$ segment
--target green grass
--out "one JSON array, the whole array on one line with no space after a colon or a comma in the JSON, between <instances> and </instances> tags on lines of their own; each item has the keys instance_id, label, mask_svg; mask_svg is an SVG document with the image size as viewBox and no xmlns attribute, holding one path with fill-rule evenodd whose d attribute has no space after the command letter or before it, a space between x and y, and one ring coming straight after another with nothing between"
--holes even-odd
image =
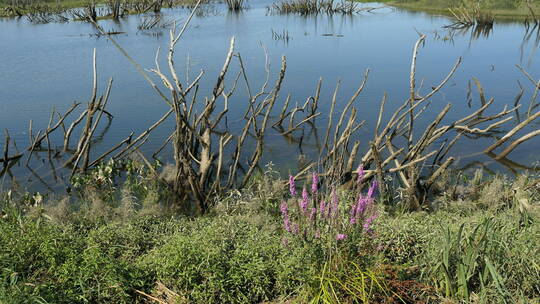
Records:
<instances>
[{"instance_id":1,"label":"green grass","mask_svg":"<svg viewBox=\"0 0 540 304\"><path fill-rule=\"evenodd\" d=\"M63 12L70 9L81 8L87 7L92 1L88 0L8 0L0 0L0 17L15 17L31 13L42 12L50 13ZM134 9L137 5L136 4L146 7L151 5L153 1L147 0L126 0L121 2L127 5L128 9L123 13L128 14L138 14L142 13L138 9ZM195 4L196 0L164 0L162 3L163 7L178 6L191 6ZM106 4L113 1L107 0L95 0L94 2L97 6ZM111 16L98 16L98 19L106 19L111 18Z\"/></svg>"},{"instance_id":2,"label":"green grass","mask_svg":"<svg viewBox=\"0 0 540 304\"><path fill-rule=\"evenodd\" d=\"M42 0L26 2L27 1L18 1L0 0L0 17L14 17L18 15L9 8L16 7L23 14L27 13L31 11L28 7L28 5L37 5L47 7L47 11L62 11L67 9L80 8L85 6L90 2L87 0L62 0L56 1L52 0ZM106 0L95 1L100 4L106 3ZM21 5L26 3L26 6Z\"/></svg>"},{"instance_id":3,"label":"green grass","mask_svg":"<svg viewBox=\"0 0 540 304\"><path fill-rule=\"evenodd\" d=\"M324 244L300 239L283 244L284 232L279 214L279 203L287 194L280 181L263 176L247 189L219 200L208 215L196 217L182 216L161 206L159 188L144 179L128 181L114 187L89 182L87 187L77 186L85 195L72 195L71 200L46 197L41 201L38 195L0 194L0 303L144 303L151 296L174 303L280 303L288 301L296 303L379 303L392 299L397 303L460 301L480 303L537 303L540 299L540 219L539 190L531 178L524 176L511 180L500 177L456 181L437 197L439 211L411 213L400 211L399 202L378 204L379 217L374 224L372 237L352 236L329 252ZM77 181L85 185L85 177Z\"/></svg>"},{"instance_id":4,"label":"green grass","mask_svg":"<svg viewBox=\"0 0 540 304\"><path fill-rule=\"evenodd\" d=\"M389 5L414 11L420 11L451 16L450 9L458 7L465 2L479 2L483 9L490 12L497 20L521 20L530 17L530 10L521 0L449 0L381 0L376 2L381 2ZM6 8L11 7L19 7L20 13L25 13L29 12L29 8L23 8L20 4L47 6L49 11L59 11L67 9L78 8L84 7L88 4L88 0L40 0L22 1L0 0L0 17L12 17L17 15ZM533 0L533 7L536 15L540 17L540 1ZM108 0L95 0L96 4L104 4ZM356 0L360 2L375 2L370 0ZM187 2L193 2L188 0Z\"/></svg>"},{"instance_id":5,"label":"green grass","mask_svg":"<svg viewBox=\"0 0 540 304\"><path fill-rule=\"evenodd\" d=\"M437 14L441 14L451 16L450 10L470 3L478 3L483 10L489 12L498 20L522 20L531 16L529 8L524 4L522 0L447 0L449 1L441 0L382 0L378 1L388 5L413 11L420 11ZM540 10L540 1L534 0L532 6L536 15L539 16ZM357 0L361 2L374 2L367 0Z\"/></svg>"}]
</instances>

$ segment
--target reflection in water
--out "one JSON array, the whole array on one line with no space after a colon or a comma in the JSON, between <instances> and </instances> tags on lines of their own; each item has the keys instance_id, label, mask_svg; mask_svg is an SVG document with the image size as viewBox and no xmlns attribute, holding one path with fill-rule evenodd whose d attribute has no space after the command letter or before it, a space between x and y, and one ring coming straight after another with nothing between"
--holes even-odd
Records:
<instances>
[{"instance_id":1,"label":"reflection in water","mask_svg":"<svg viewBox=\"0 0 540 304\"><path fill-rule=\"evenodd\" d=\"M540 167L536 166L529 166L521 164L506 157L502 158L498 158L496 157L498 156L491 152L487 153L487 155L500 164L504 166L511 172L515 175L521 171L529 171L540 172Z\"/></svg>"},{"instance_id":2,"label":"reflection in water","mask_svg":"<svg viewBox=\"0 0 540 304\"><path fill-rule=\"evenodd\" d=\"M540 43L540 23L536 22L532 28L529 23L525 21L524 28L525 26L525 31L522 42L520 48L520 62L523 63L524 58L526 49L532 39L534 40L527 62L527 66L530 66L537 51Z\"/></svg>"},{"instance_id":3,"label":"reflection in water","mask_svg":"<svg viewBox=\"0 0 540 304\"><path fill-rule=\"evenodd\" d=\"M493 24L477 24L472 27L471 32L471 40L474 40L480 38L478 37L488 38L491 33L493 29Z\"/></svg>"},{"instance_id":4,"label":"reflection in water","mask_svg":"<svg viewBox=\"0 0 540 304\"><path fill-rule=\"evenodd\" d=\"M472 42L480 38L488 39L493 32L494 24L490 23L486 24L476 24L455 26L453 25L443 27L446 31L441 35L438 31L434 31L434 39L440 41L449 42L453 44L455 36L469 36L469 47L471 47Z\"/></svg>"}]
</instances>

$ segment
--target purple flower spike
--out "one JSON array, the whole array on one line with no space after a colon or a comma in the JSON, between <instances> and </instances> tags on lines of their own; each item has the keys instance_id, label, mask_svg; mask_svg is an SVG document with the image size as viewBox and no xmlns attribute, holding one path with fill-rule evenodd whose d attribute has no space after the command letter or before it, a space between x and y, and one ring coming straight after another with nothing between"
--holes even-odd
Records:
<instances>
[{"instance_id":1,"label":"purple flower spike","mask_svg":"<svg viewBox=\"0 0 540 304\"><path fill-rule=\"evenodd\" d=\"M367 196L368 196L369 199L372 199L377 189L377 187L378 185L376 180L375 179L370 187L369 187Z\"/></svg>"},{"instance_id":2,"label":"purple flower spike","mask_svg":"<svg viewBox=\"0 0 540 304\"><path fill-rule=\"evenodd\" d=\"M295 183L294 177L291 175L289 175L289 188L291 196L294 197L297 195Z\"/></svg>"},{"instance_id":3,"label":"purple flower spike","mask_svg":"<svg viewBox=\"0 0 540 304\"><path fill-rule=\"evenodd\" d=\"M351 217L355 217L357 209L358 208L357 205L353 204L351 207L350 214Z\"/></svg>"},{"instance_id":4,"label":"purple flower spike","mask_svg":"<svg viewBox=\"0 0 540 304\"><path fill-rule=\"evenodd\" d=\"M288 207L287 203L283 201L280 206L280 210L283 216L288 216Z\"/></svg>"},{"instance_id":5,"label":"purple flower spike","mask_svg":"<svg viewBox=\"0 0 540 304\"><path fill-rule=\"evenodd\" d=\"M321 202L319 208L319 213L322 215L324 215L326 208L326 204L324 200L322 201Z\"/></svg>"},{"instance_id":6,"label":"purple flower spike","mask_svg":"<svg viewBox=\"0 0 540 304\"><path fill-rule=\"evenodd\" d=\"M313 195L317 194L318 190L319 177L317 173L315 172L313 172L312 175L312 186L311 190Z\"/></svg>"},{"instance_id":7,"label":"purple flower spike","mask_svg":"<svg viewBox=\"0 0 540 304\"><path fill-rule=\"evenodd\" d=\"M291 232L290 219L289 220L288 207L286 203L287 202L282 202L280 206L280 210L282 214L283 218L284 229L288 232Z\"/></svg>"},{"instance_id":8,"label":"purple flower spike","mask_svg":"<svg viewBox=\"0 0 540 304\"><path fill-rule=\"evenodd\" d=\"M353 225L356 223L356 217L357 213L358 205L354 204L351 206L350 215L350 224ZM360 204L360 203L361 202L357 203Z\"/></svg>"},{"instance_id":9,"label":"purple flower spike","mask_svg":"<svg viewBox=\"0 0 540 304\"><path fill-rule=\"evenodd\" d=\"M364 169L362 165L360 164L357 171L358 176L357 179L357 183L359 186L362 182L364 177Z\"/></svg>"},{"instance_id":10,"label":"purple flower spike","mask_svg":"<svg viewBox=\"0 0 540 304\"><path fill-rule=\"evenodd\" d=\"M365 211L367 207L369 201L368 198L362 197L362 195L360 195L359 198L356 208L356 216L362 216Z\"/></svg>"},{"instance_id":11,"label":"purple flower spike","mask_svg":"<svg viewBox=\"0 0 540 304\"><path fill-rule=\"evenodd\" d=\"M340 241L338 240L343 240L348 236L345 234L337 234L336 239L336 240Z\"/></svg>"},{"instance_id":12,"label":"purple flower spike","mask_svg":"<svg viewBox=\"0 0 540 304\"><path fill-rule=\"evenodd\" d=\"M299 225L296 223L295 222L292 226L292 233L294 234L298 234L299 230Z\"/></svg>"},{"instance_id":13,"label":"purple flower spike","mask_svg":"<svg viewBox=\"0 0 540 304\"><path fill-rule=\"evenodd\" d=\"M366 219L365 224L364 222L363 228L367 231L369 230L372 223L377 217L377 214L375 214Z\"/></svg>"},{"instance_id":14,"label":"purple flower spike","mask_svg":"<svg viewBox=\"0 0 540 304\"><path fill-rule=\"evenodd\" d=\"M305 212L307 211L307 207L309 202L309 198L308 193L306 189L307 188L304 188L302 194L302 200L300 206L302 211Z\"/></svg>"},{"instance_id":15,"label":"purple flower spike","mask_svg":"<svg viewBox=\"0 0 540 304\"><path fill-rule=\"evenodd\" d=\"M317 212L317 209L313 207L313 209L312 207L309 215L309 220L312 221L314 220L316 212Z\"/></svg>"},{"instance_id":16,"label":"purple flower spike","mask_svg":"<svg viewBox=\"0 0 540 304\"><path fill-rule=\"evenodd\" d=\"M291 232L291 228L290 221L288 217L284 218L284 228L287 232Z\"/></svg>"}]
</instances>

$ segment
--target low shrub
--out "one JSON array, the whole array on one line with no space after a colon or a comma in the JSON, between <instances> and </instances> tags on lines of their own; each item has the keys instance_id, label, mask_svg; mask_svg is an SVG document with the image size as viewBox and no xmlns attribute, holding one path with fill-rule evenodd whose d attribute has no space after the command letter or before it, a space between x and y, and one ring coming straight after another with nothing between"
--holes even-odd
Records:
<instances>
[{"instance_id":1,"label":"low shrub","mask_svg":"<svg viewBox=\"0 0 540 304\"><path fill-rule=\"evenodd\" d=\"M199 219L190 223L188 229L171 237L165 245L155 249L140 261L148 271L154 271L157 280L192 303L256 303L272 300L278 296L292 294L309 279L309 270L317 264L316 257L309 248L297 247L288 250L282 245L275 222L255 223L252 218L243 216L225 216Z\"/></svg>"},{"instance_id":2,"label":"low shrub","mask_svg":"<svg viewBox=\"0 0 540 304\"><path fill-rule=\"evenodd\" d=\"M123 204L110 205L108 200L99 200L102 208L113 211L114 215L91 216L94 202L88 200L84 208L73 208L66 199L52 208L44 204L41 194L23 195L17 204L11 192L0 197L0 303L144 303L151 297L170 302L189 303L259 303L263 302L362 303L430 303L444 300L486 303L534 302L540 299L540 243L539 196L537 179L519 178L512 182L500 179L476 180L468 191L453 190L434 199L441 201L440 209L434 212L388 213L389 206L374 205L375 187L373 183L364 191L361 183L353 184L353 191L329 189L328 194L319 188L318 176L314 175L311 187L299 195L292 179L291 195L279 190L285 183L273 183L265 177L262 188L253 185L247 195L237 192L219 201L209 215L191 218L168 215L149 215L145 208L120 213ZM498 201L493 190L503 194ZM147 194L140 183L141 195Z\"/></svg>"}]
</instances>

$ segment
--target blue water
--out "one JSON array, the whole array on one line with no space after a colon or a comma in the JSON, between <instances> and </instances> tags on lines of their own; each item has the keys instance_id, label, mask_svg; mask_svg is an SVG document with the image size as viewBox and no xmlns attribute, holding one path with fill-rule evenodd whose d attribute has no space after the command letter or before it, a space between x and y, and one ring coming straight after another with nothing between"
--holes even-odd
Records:
<instances>
[{"instance_id":1,"label":"blue water","mask_svg":"<svg viewBox=\"0 0 540 304\"><path fill-rule=\"evenodd\" d=\"M351 16L332 15L304 16L272 14L267 9L271 2L264 0L249 0L247 9L238 14L229 13L223 4L213 4L206 14L194 18L176 50L175 62L182 78L196 76L202 68L205 72L200 92L206 92L213 85L225 58L231 36L236 38L236 50L243 58L252 87L258 88L265 80L265 53L263 47L267 50L271 73L270 83L275 82L282 54L287 57L288 69L276 111L280 110L284 97L290 93L292 102L301 104L313 94L319 77L323 79L320 107L322 114L317 120L319 136L323 136L330 106L331 96L337 80L341 80L338 104L338 113L362 80L365 69L370 69L369 81L356 105L360 119L366 120L366 126L359 131L358 137L366 148L373 131L379 104L384 93L388 94L387 109L391 110L401 104L409 95L409 73L413 46L421 32L427 35L426 43L419 51L417 73L418 82L424 81L424 93L442 80L458 58L463 57L463 63L445 88L432 99L432 105L417 125L419 131L433 120L438 111L448 103L454 105L445 122L462 117L471 111L467 104L467 83L474 77L480 80L488 97L496 98L490 114L499 111L506 105L511 105L519 90L518 80L525 89L523 100L526 108L534 87L515 65L522 65L533 77L540 78L540 67L535 33L529 41L523 39L527 29L520 23L496 23L488 35L473 36L471 30L453 34L442 27L452 22L446 17L406 11L387 7ZM107 109L115 116L103 139L94 145L93 155L99 154L133 132L137 135L158 119L169 109L144 79L106 37L99 37L91 24L81 22L33 24L24 19L0 19L0 128L8 129L20 150L28 146L28 121L33 120L34 130L46 128L51 109L63 112L75 101L86 102L92 93L92 52L96 48L99 90L103 91L109 78L115 79ZM103 29L126 32L113 37L144 68L153 68L157 49L161 48L161 64L164 69L168 39L168 29L140 31L136 28L144 16L130 16L118 22L109 20L99 21ZM463 139L450 153L458 157L458 168L477 161L495 171L509 173L513 171L479 152L495 140L491 138ZM272 132L266 141L267 148L263 162L272 162L284 168L295 168L296 159L290 156L299 154L297 145L291 145L276 132ZM509 156L513 160L529 167L539 161L540 138L536 138L519 147ZM155 130L141 150L151 155L172 132L172 120ZM241 83L230 103L230 118L232 122L238 121L246 110L245 86ZM25 158L10 170L18 182L31 188L43 186L24 165ZM54 183L49 167L44 160L47 155L42 153L31 162L31 167L42 176L45 182ZM182 23L190 11L179 8L163 10L164 18ZM314 136L308 136L302 153L316 156ZM271 32L288 33L289 41L274 39ZM228 81L229 85L239 69L235 60ZM61 132L51 138L53 145L61 145ZM474 90L472 107L479 107L478 96ZM170 151L165 150L161 157L170 161ZM539 127L538 121L520 134ZM503 130L509 130L515 122L504 124ZM381 7L379 3L369 3L364 6Z\"/></svg>"}]
</instances>

